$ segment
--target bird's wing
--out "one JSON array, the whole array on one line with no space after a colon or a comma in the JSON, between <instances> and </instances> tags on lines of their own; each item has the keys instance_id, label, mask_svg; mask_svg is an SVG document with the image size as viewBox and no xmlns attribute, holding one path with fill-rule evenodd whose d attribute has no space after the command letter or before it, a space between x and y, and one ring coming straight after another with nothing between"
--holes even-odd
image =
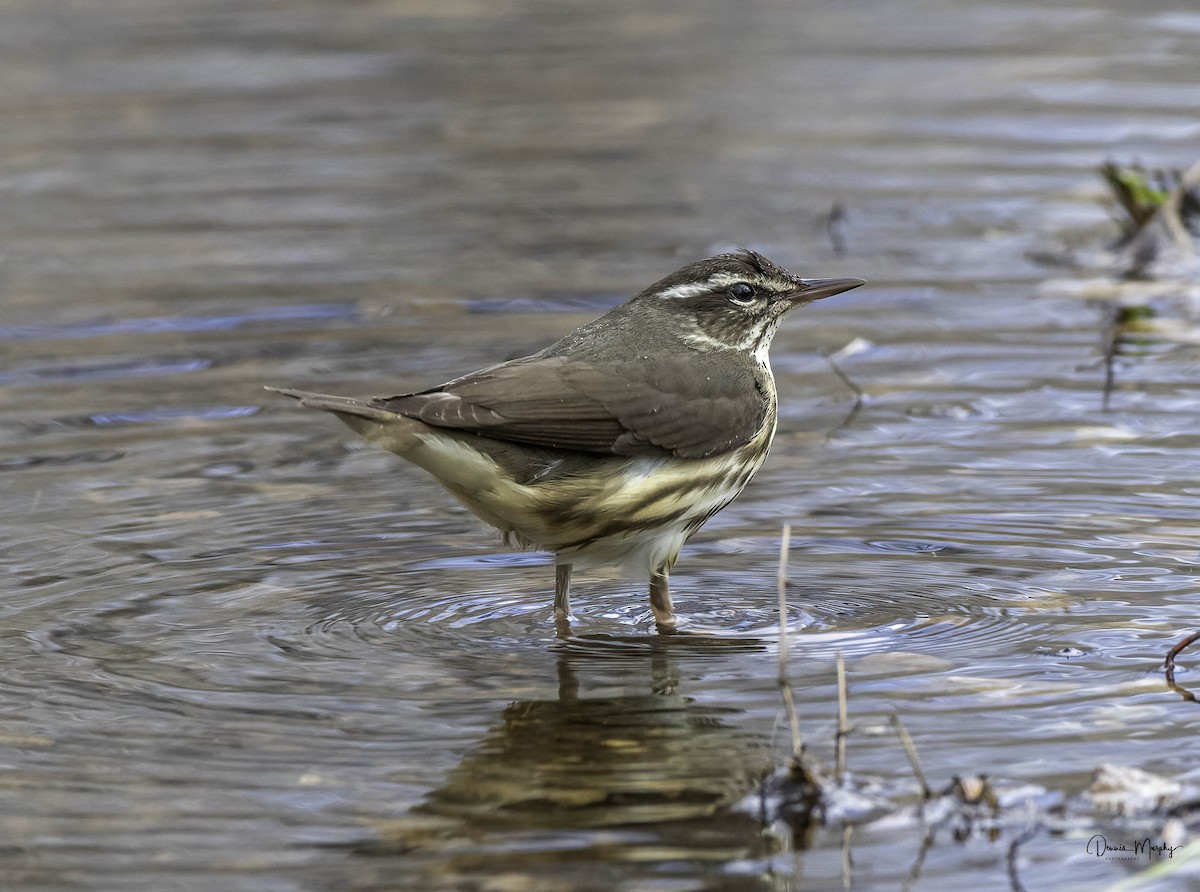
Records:
<instances>
[{"instance_id":1,"label":"bird's wing","mask_svg":"<svg viewBox=\"0 0 1200 892\"><path fill-rule=\"evenodd\" d=\"M428 391L373 400L371 405L440 427L469 431L497 439L537 446L615 455L672 455L683 458L699 458L722 453L748 442L764 425L767 401L752 367L734 362L710 362L697 369L694 357L687 361L643 356L631 362L597 362L555 355L528 357L475 372Z\"/></svg>"}]
</instances>

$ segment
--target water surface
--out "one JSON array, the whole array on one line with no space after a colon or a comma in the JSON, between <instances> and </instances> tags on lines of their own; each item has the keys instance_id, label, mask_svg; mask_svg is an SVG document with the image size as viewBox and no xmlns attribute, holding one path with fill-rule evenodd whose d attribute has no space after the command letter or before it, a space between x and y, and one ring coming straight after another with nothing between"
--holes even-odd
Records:
<instances>
[{"instance_id":1,"label":"water surface","mask_svg":"<svg viewBox=\"0 0 1200 892\"><path fill-rule=\"evenodd\" d=\"M1149 339L1118 358L1110 411L1102 411L1101 311L1064 286L1100 275L1113 229L1094 166L1110 157L1185 168L1198 147L1197 15L1158 3L796 5L781 2L632 4L120 2L66 5L17 0L1 13L0 456L3 671L0 681L0 870L11 889L829 889L843 884L843 831L834 825L795 839L736 806L787 754L776 676L775 569L782 525L792 524L789 671L812 752L832 759L837 652L848 661L853 774L910 799L916 785L888 721L901 714L935 786L972 773L1075 796L1104 761L1196 782L1200 713L1162 683L1162 656L1197 624L1200 360L1194 343ZM772 455L753 485L686 547L672 581L690 635L656 637L641 582L598 571L577 579L575 635L556 639L550 613L553 567L546 556L508 553L419 472L358 442L337 423L264 394L264 382L366 394L416 388L541 346L683 263L743 243L807 275L867 277L872 284L794 316L775 341L782 424ZM960 842L901 820L859 827L849 839L854 889L1007 888L1010 833ZM1088 831L1041 831L1021 843L1016 867L1026 888L1099 889L1144 866L1086 855ZM837 366L864 393L862 404L823 357L861 339ZM1195 313L1168 293L1153 303L1165 315ZM1068 252L1079 267L1048 266L1037 258ZM1178 680L1197 686L1185 655Z\"/></svg>"}]
</instances>

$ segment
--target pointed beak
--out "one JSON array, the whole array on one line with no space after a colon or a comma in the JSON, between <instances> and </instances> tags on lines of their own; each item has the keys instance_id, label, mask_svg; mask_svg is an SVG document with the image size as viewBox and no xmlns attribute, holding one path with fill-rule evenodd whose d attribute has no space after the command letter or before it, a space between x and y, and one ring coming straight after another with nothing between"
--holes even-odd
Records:
<instances>
[{"instance_id":1,"label":"pointed beak","mask_svg":"<svg viewBox=\"0 0 1200 892\"><path fill-rule=\"evenodd\" d=\"M797 304L810 302L833 296L866 284L865 280L852 277L836 278L797 279L798 288L791 296L791 301Z\"/></svg>"}]
</instances>

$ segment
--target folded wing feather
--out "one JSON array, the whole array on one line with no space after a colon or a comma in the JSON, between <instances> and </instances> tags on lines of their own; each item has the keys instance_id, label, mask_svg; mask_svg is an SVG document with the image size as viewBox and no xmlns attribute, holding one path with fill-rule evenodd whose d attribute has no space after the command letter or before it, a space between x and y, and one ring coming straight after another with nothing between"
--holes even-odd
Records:
<instances>
[{"instance_id":1,"label":"folded wing feather","mask_svg":"<svg viewBox=\"0 0 1200 892\"><path fill-rule=\"evenodd\" d=\"M681 368L679 360L648 357L604 364L562 356L536 356L486 368L428 391L371 400L373 406L418 419L430 425L474 432L491 438L529 445L615 455L672 455L682 458L701 458L723 453L746 443L761 429L767 410L764 399L745 399L747 393L758 395L752 367L719 357L698 368L694 359Z\"/></svg>"}]
</instances>

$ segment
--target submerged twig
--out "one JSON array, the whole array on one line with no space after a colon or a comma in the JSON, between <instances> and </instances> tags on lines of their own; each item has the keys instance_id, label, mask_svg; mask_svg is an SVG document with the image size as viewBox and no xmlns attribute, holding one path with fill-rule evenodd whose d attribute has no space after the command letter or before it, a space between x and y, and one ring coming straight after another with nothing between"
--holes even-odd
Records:
<instances>
[{"instance_id":1,"label":"submerged twig","mask_svg":"<svg viewBox=\"0 0 1200 892\"><path fill-rule=\"evenodd\" d=\"M908 892L920 878L926 858L935 841L935 834L932 828L926 827L917 855L901 887L901 892Z\"/></svg>"},{"instance_id":2,"label":"submerged twig","mask_svg":"<svg viewBox=\"0 0 1200 892\"><path fill-rule=\"evenodd\" d=\"M1025 892L1025 888L1021 882L1018 874L1017 863L1018 850L1020 846L1034 837L1041 829L1041 824L1036 824L1013 839L1007 850L1006 861L1007 874L1012 892Z\"/></svg>"},{"instance_id":3,"label":"submerged twig","mask_svg":"<svg viewBox=\"0 0 1200 892\"><path fill-rule=\"evenodd\" d=\"M846 249L846 243L843 228L845 217L845 209L840 201L835 200L825 218L825 226L832 250L838 255L844 254Z\"/></svg>"},{"instance_id":4,"label":"submerged twig","mask_svg":"<svg viewBox=\"0 0 1200 892\"><path fill-rule=\"evenodd\" d=\"M1164 662L1165 678L1171 689L1182 695L1185 699L1196 702L1198 697L1191 691L1177 684L1174 677L1175 669L1175 659L1185 649L1200 640L1200 631L1197 631L1176 644L1169 652Z\"/></svg>"},{"instance_id":5,"label":"submerged twig","mask_svg":"<svg viewBox=\"0 0 1200 892\"><path fill-rule=\"evenodd\" d=\"M1106 305L1103 310L1102 345L1104 376L1102 411L1109 411L1111 397L1115 389L1115 379L1116 359L1121 353L1121 349L1130 335L1135 335L1147 331L1156 314L1153 308L1145 304L1133 304L1116 303Z\"/></svg>"},{"instance_id":6,"label":"submerged twig","mask_svg":"<svg viewBox=\"0 0 1200 892\"><path fill-rule=\"evenodd\" d=\"M830 439L841 430L847 427L860 411L865 401L865 392L843 371L838 362L840 358L852 355L866 348L870 343L856 337L840 349L829 354L822 355L835 375L854 395L854 402L846 416L832 429L826 435L826 440Z\"/></svg>"},{"instance_id":7,"label":"submerged twig","mask_svg":"<svg viewBox=\"0 0 1200 892\"><path fill-rule=\"evenodd\" d=\"M840 787L843 783L846 763L846 741L849 732L847 686L844 657L840 651L836 655L837 682L838 698L838 716L836 738L835 780Z\"/></svg>"},{"instance_id":8,"label":"submerged twig","mask_svg":"<svg viewBox=\"0 0 1200 892\"><path fill-rule=\"evenodd\" d=\"M892 714L891 721L904 748L914 774L920 786L923 800L928 801L933 798L934 794L928 782L919 760L914 743L898 714Z\"/></svg>"},{"instance_id":9,"label":"submerged twig","mask_svg":"<svg viewBox=\"0 0 1200 892\"><path fill-rule=\"evenodd\" d=\"M1118 349L1119 335L1118 331L1121 308L1117 306L1108 309L1103 345L1104 349L1103 361L1104 365L1104 377L1102 401L1102 411L1106 412L1110 410L1110 400L1114 388L1115 372L1115 360Z\"/></svg>"}]
</instances>

